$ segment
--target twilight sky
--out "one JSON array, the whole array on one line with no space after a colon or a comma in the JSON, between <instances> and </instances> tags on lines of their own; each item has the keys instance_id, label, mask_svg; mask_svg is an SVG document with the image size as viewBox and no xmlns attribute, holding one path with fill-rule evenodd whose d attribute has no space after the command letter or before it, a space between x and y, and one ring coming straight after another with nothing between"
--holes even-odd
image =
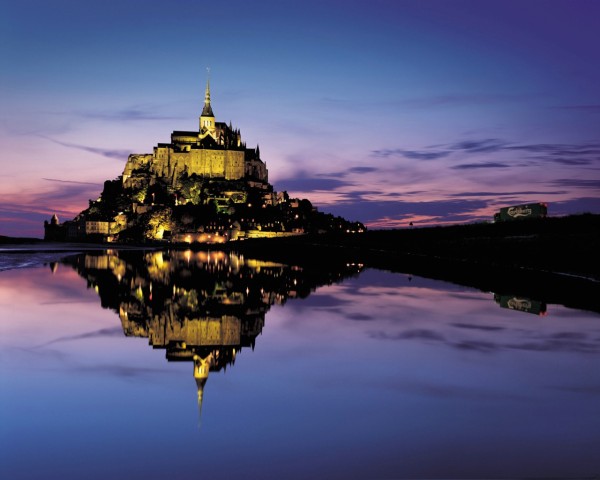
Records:
<instances>
[{"instance_id":1,"label":"twilight sky","mask_svg":"<svg viewBox=\"0 0 600 480\"><path fill-rule=\"evenodd\" d=\"M211 67L212 106L218 121L232 122L250 146L258 143L276 190L311 199L320 209L377 227L403 227L409 223L434 224L487 220L501 205L545 201L552 216L587 211L600 212L600 2L594 0L408 1L396 0L246 1L208 2L200 0L83 2L74 0L0 0L0 235L43 236L43 221L56 212L62 221L73 217L100 194L103 181L121 175L128 153L150 153L156 143L169 141L171 130L196 130L203 99L207 65Z\"/></svg>"}]
</instances>

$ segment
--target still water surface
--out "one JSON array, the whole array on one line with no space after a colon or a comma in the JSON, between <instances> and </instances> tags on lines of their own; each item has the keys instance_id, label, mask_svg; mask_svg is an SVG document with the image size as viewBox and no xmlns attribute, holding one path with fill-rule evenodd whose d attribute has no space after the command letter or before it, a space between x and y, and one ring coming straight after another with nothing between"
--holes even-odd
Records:
<instances>
[{"instance_id":1,"label":"still water surface","mask_svg":"<svg viewBox=\"0 0 600 480\"><path fill-rule=\"evenodd\" d=\"M325 271L254 260L219 252L112 252L78 255L40 267L0 272L0 477L13 479L188 478L345 478L592 477L600 474L600 315L515 297L496 295L439 281L345 264Z\"/></svg>"}]
</instances>

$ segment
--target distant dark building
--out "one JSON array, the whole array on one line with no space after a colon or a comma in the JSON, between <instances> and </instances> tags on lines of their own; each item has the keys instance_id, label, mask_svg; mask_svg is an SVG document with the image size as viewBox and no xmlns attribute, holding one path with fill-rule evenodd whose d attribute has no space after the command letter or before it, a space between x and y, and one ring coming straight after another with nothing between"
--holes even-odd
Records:
<instances>
[{"instance_id":1,"label":"distant dark building","mask_svg":"<svg viewBox=\"0 0 600 480\"><path fill-rule=\"evenodd\" d=\"M58 217L55 213L51 218L50 222L44 220L44 239L50 241L66 241L66 230L65 226L60 224Z\"/></svg>"}]
</instances>

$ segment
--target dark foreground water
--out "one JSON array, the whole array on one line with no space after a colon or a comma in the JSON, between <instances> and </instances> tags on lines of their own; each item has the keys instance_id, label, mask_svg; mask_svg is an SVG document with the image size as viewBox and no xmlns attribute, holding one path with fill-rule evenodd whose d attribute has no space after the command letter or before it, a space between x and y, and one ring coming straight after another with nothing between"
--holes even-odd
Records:
<instances>
[{"instance_id":1,"label":"dark foreground water","mask_svg":"<svg viewBox=\"0 0 600 480\"><path fill-rule=\"evenodd\" d=\"M82 255L42 267L0 271L0 477L8 479L199 478L299 479L312 478L431 478L598 477L600 472L600 315L505 294L486 293L438 281L344 265L316 271L215 252L144 253L110 252Z\"/></svg>"}]
</instances>

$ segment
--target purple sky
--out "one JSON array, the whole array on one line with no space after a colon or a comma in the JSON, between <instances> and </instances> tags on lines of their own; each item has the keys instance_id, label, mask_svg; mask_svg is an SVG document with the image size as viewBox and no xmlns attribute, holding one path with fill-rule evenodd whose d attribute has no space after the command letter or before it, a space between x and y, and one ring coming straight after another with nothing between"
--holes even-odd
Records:
<instances>
[{"instance_id":1,"label":"purple sky","mask_svg":"<svg viewBox=\"0 0 600 480\"><path fill-rule=\"evenodd\" d=\"M4 5L0 23L0 142L2 169L0 175L0 234L42 236L42 222L56 212L62 220L71 218L100 194L103 181L121 175L128 153L150 153L155 143L168 141L172 130L195 129L202 105L207 66L211 66L212 105L218 121L233 122L250 146L258 143L276 189L311 199L320 209L380 227L487 220L499 206L528 202L547 201L551 215L600 210L600 5L595 0L495 1L234 1L118 1L97 2L23 0Z\"/></svg>"}]
</instances>

